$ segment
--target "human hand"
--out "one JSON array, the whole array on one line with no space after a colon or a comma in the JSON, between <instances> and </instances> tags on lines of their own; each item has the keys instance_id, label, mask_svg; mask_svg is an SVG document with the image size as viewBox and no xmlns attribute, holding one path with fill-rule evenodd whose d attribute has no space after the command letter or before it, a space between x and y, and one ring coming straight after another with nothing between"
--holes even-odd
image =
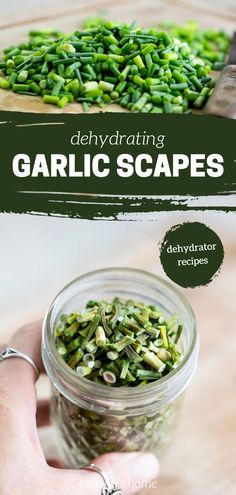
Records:
<instances>
[{"instance_id":1,"label":"human hand","mask_svg":"<svg viewBox=\"0 0 236 495\"><path fill-rule=\"evenodd\" d=\"M1 440L0 455L0 477L1 495L55 495L100 495L104 485L102 477L94 472L59 468L59 463L47 461L44 455L38 438L37 427L46 425L49 421L48 404L37 402L35 383L36 379L36 373L32 366L22 359L13 358L0 362L0 436ZM137 492L137 487L144 486L158 475L158 462L152 454L144 453L111 453L99 457L93 462L113 481L118 485L122 484L123 494L128 495ZM25 326L16 333L10 341L9 346L28 355L33 360L40 372L44 372L41 357L41 325L39 321Z\"/></svg>"}]
</instances>

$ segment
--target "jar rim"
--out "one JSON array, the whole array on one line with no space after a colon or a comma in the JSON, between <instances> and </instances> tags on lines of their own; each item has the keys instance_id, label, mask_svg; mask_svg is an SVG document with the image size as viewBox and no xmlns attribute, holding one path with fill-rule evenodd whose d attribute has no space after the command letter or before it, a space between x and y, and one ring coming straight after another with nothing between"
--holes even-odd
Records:
<instances>
[{"instance_id":1,"label":"jar rim","mask_svg":"<svg viewBox=\"0 0 236 495\"><path fill-rule=\"evenodd\" d=\"M92 395L94 399L111 399L114 403L117 401L128 400L131 402L135 400L144 400L162 392L168 384L180 379L181 375L186 374L186 370L189 366L189 360L194 353L197 358L199 344L195 316L191 306L183 294L171 284L161 277L144 270L134 268L120 267L109 267L111 268L100 269L88 272L74 279L63 288L56 296L52 302L43 320L42 355L46 370L50 377L49 360L51 367L56 367L60 366L60 374L69 387L75 387L81 393ZM50 330L52 313L56 303L63 294L75 284L82 282L96 276L122 272L123 271L130 274L146 277L172 293L174 297L178 298L190 317L192 334L190 344L180 364L172 371L167 375L142 387L129 387L125 386L121 387L115 387L99 384L79 375L65 363L62 357L58 353L53 335ZM181 391L186 387L194 371L194 366L191 366L191 370L187 374L187 378Z\"/></svg>"}]
</instances>

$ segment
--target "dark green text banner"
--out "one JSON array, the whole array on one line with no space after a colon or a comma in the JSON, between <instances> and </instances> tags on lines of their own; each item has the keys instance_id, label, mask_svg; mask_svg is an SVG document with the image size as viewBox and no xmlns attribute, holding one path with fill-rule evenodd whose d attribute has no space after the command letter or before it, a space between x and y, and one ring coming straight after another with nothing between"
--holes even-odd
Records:
<instances>
[{"instance_id":1,"label":"dark green text banner","mask_svg":"<svg viewBox=\"0 0 236 495\"><path fill-rule=\"evenodd\" d=\"M234 198L236 190L236 123L232 120L196 115L166 115L114 113L84 114L45 114L0 112L0 143L1 151L0 174L0 212L44 214L94 219L110 219L139 218L139 215L171 210L202 210L207 209L231 211L236 209ZM127 167L118 166L123 155L127 155L124 160L130 162L130 175L121 176L123 169L128 174ZM216 169L207 163L209 157L210 163L222 156L223 160L217 174ZM63 175L55 172L55 159L62 160ZM108 163L96 162L98 155L109 157ZM179 166L177 173L172 163L179 157ZM53 154L54 167L50 168Z\"/></svg>"}]
</instances>

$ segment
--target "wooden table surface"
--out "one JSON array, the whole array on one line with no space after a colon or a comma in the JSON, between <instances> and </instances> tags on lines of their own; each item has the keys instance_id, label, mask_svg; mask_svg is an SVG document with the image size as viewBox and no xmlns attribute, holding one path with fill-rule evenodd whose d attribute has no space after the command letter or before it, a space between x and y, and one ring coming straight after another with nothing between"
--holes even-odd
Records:
<instances>
[{"instance_id":1,"label":"wooden table surface","mask_svg":"<svg viewBox=\"0 0 236 495\"><path fill-rule=\"evenodd\" d=\"M224 214L215 214L216 231L221 235L225 246L225 262L220 274L208 288L183 291L188 298L196 313L201 343L201 349L198 370L186 394L180 424L171 449L162 464L157 488L143 493L157 495L235 495L236 491L236 373L235 354L236 350L235 305L236 255L235 215L227 216L227 223ZM79 26L84 17L94 14L99 9L105 9L109 18L130 21L134 19L142 25L151 25L167 18L182 22L191 18L198 19L201 26L208 27L222 27L232 33L236 25L236 4L234 0L189 1L185 0L148 0L144 2L121 0L95 0L87 1L69 0L66 4L63 0L17 1L1 0L0 39L0 49L6 45L25 40L28 29L36 27L44 28L53 27L69 31ZM143 242L134 253L129 241L137 242L139 226L117 225L117 231L122 232L123 245L118 260L114 264L114 240L110 239L106 247L103 246L104 267L110 264L142 267L156 272L156 250L154 256L154 247L160 234L160 228L152 224L140 226ZM68 225L68 231L75 232L75 221L59 219L35 219L29 221L33 232L47 232L48 240L56 224ZM0 109L25 110L25 99L11 99L1 92L0 101ZM208 214L171 214L160 227L164 233L164 227L193 217L200 220ZM25 312L15 324L0 333L2 343L16 327L18 323L23 323L29 312L27 300ZM41 435L46 452L52 452L53 448L51 432L47 429ZM92 262L84 256L83 270L96 268L97 260ZM49 387L43 379L39 386L39 394L47 395ZM88 243L92 236L91 230L82 221L81 228L86 234ZM40 252L36 252L39 261L41 255L46 255L46 246L42 243ZM41 102L37 102L36 111L46 111ZM39 229L49 221L52 228L45 231ZM6 228L6 236L12 244L14 237L12 230L10 235ZM29 102L26 110L33 111L35 107ZM11 321L12 315L5 313L5 321ZM18 226L22 221L26 226L28 221L17 218ZM58 254L63 259L63 242ZM20 265L22 259L19 254L15 256ZM10 228L13 218L5 221ZM124 243L124 232L128 238ZM102 248L103 239L101 235L100 243ZM58 271L55 275L59 284ZM39 315L32 311L32 317ZM27 256L32 257L30 249ZM112 225L110 232L116 228ZM35 271L35 279L39 278Z\"/></svg>"}]
</instances>

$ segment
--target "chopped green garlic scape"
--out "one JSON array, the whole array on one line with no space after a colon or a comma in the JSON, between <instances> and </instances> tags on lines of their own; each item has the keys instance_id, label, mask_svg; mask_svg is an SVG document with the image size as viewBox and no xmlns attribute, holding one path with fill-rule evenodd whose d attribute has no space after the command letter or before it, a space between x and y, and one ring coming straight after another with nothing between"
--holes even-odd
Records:
<instances>
[{"instance_id":1,"label":"chopped green garlic scape","mask_svg":"<svg viewBox=\"0 0 236 495\"><path fill-rule=\"evenodd\" d=\"M54 330L54 336L58 352L68 365L80 375L96 383L117 386L129 386L144 385L150 382L161 378L171 372L181 362L181 354L177 346L183 327L179 322L176 313L167 319L157 305L146 305L130 300L123 301L115 297L112 302L102 301L88 301L85 310L68 315L62 314Z\"/></svg>"},{"instance_id":2,"label":"chopped green garlic scape","mask_svg":"<svg viewBox=\"0 0 236 495\"><path fill-rule=\"evenodd\" d=\"M197 109L203 107L214 88L214 79L209 74L212 69L220 69L224 64L229 38L224 32L200 31L190 25L182 29L172 25L172 32L160 31L155 28L137 28L134 23L129 24L99 21L99 25L87 23L87 28L68 35L55 31L30 31L28 42L5 49L0 65L4 77L0 77L0 87L21 94L42 97L45 103L57 105L60 109L73 102L81 102L85 112L95 103L102 109L108 104L115 103L133 112L154 113L189 113L193 107Z\"/></svg>"}]
</instances>

